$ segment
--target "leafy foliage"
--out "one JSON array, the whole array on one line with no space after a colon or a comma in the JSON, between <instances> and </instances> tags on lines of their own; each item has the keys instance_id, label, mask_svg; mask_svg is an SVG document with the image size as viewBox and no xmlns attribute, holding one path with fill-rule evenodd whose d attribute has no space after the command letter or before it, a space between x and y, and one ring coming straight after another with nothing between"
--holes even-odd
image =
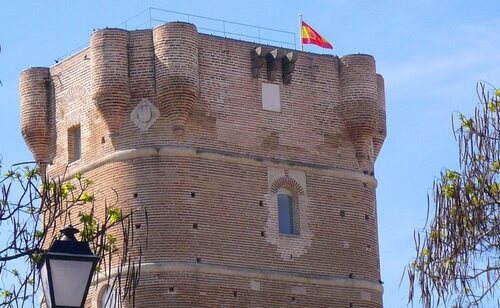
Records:
<instances>
[{"instance_id":1,"label":"leafy foliage","mask_svg":"<svg viewBox=\"0 0 500 308\"><path fill-rule=\"evenodd\" d=\"M92 190L92 181L79 174L67 180L45 178L38 168L24 164L14 166L0 177L0 276L3 281L7 281L12 285L0 284L0 307L33 307L38 299L34 296L40 288L40 279L36 267L42 259L44 251L48 248L60 229L71 224L80 230L80 239L89 243L93 252L101 258L95 278L103 275L109 285L113 285L119 297L119 303L126 299L133 303L134 292L137 285L142 251L140 247L134 249L133 235L134 229L133 217L141 209L125 214L117 207L118 197L115 191L116 200L113 206L108 206L107 200L98 200ZM96 214L97 205L105 209ZM117 274L112 277L111 272L112 266Z\"/></svg>"},{"instance_id":2,"label":"leafy foliage","mask_svg":"<svg viewBox=\"0 0 500 308\"><path fill-rule=\"evenodd\" d=\"M421 294L420 298L425 308L451 304L454 307L479 307L496 300L494 296L498 291L500 278L500 91L484 83L479 83L477 89L480 102L471 118L458 113L458 123L453 120L453 126L458 146L460 170L444 170L433 186L433 202L435 209L430 224L423 231L415 233L416 259L407 269L410 282L409 299L413 301L415 285L419 287ZM496 305L500 306L498 299Z\"/></svg>"}]
</instances>

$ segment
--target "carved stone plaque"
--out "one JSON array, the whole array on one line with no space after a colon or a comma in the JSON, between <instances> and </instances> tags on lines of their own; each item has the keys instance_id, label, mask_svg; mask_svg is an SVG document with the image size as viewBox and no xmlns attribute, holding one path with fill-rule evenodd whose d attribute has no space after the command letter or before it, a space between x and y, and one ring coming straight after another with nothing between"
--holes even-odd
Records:
<instances>
[{"instance_id":1,"label":"carved stone plaque","mask_svg":"<svg viewBox=\"0 0 500 308\"><path fill-rule=\"evenodd\" d=\"M134 109L131 113L130 118L141 131L147 131L154 123L158 118L160 114L159 110L147 99L142 99L141 101Z\"/></svg>"}]
</instances>

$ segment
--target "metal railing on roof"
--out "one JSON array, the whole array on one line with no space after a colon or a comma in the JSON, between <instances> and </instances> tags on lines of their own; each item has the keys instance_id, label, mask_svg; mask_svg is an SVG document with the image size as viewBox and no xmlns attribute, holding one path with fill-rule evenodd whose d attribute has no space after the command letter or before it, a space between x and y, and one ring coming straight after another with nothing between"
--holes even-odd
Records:
<instances>
[{"instance_id":1,"label":"metal railing on roof","mask_svg":"<svg viewBox=\"0 0 500 308\"><path fill-rule=\"evenodd\" d=\"M285 48L296 49L296 33L236 22L229 21L208 17L151 7L133 16L117 26L128 30L139 29L146 29L154 27L170 21L186 21L195 24L199 32L221 36L228 38L239 39L255 42L261 44L278 45Z\"/></svg>"},{"instance_id":2,"label":"metal railing on roof","mask_svg":"<svg viewBox=\"0 0 500 308\"><path fill-rule=\"evenodd\" d=\"M235 22L218 19L174 11L152 7L149 7L114 27L130 30L149 29L167 22L176 21L184 21L192 23L196 26L199 32L209 34L220 36L227 38L238 39L268 45L276 45L283 48L296 49L296 37L295 33L274 29ZM86 44L74 49L59 58L56 62L66 58L89 46Z\"/></svg>"}]
</instances>

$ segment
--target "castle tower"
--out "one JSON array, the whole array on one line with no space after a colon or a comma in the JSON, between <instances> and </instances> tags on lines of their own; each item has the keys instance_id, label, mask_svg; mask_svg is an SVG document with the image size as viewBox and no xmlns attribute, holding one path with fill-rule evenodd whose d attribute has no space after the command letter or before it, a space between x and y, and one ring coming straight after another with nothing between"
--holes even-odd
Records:
<instances>
[{"instance_id":1,"label":"castle tower","mask_svg":"<svg viewBox=\"0 0 500 308\"><path fill-rule=\"evenodd\" d=\"M82 173L94 182L93 187L105 199L116 199L124 210L147 207L149 219L148 227L137 230L138 238L148 231L148 244L144 244L140 280L135 299L137 307L372 307L382 307L375 190L377 186L373 166L386 135L383 78L376 73L374 57L360 54L339 57L294 51L202 34L192 24L175 22L149 30L102 29L93 33L89 47L50 68L30 68L21 74L22 133L36 160L50 162L46 171L50 177ZM89 292L88 307L102 307L100 299L107 290L104 282Z\"/></svg>"}]
</instances>

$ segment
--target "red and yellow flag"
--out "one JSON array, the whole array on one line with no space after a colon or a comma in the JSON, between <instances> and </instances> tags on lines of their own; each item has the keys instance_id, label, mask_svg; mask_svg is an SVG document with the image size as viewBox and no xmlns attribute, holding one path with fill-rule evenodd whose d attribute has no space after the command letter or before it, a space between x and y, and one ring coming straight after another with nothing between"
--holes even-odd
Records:
<instances>
[{"instance_id":1,"label":"red and yellow flag","mask_svg":"<svg viewBox=\"0 0 500 308\"><path fill-rule=\"evenodd\" d=\"M333 46L323 37L311 27L306 23L302 21L301 24L301 38L302 44L314 44L319 46L323 48L333 49Z\"/></svg>"}]
</instances>

